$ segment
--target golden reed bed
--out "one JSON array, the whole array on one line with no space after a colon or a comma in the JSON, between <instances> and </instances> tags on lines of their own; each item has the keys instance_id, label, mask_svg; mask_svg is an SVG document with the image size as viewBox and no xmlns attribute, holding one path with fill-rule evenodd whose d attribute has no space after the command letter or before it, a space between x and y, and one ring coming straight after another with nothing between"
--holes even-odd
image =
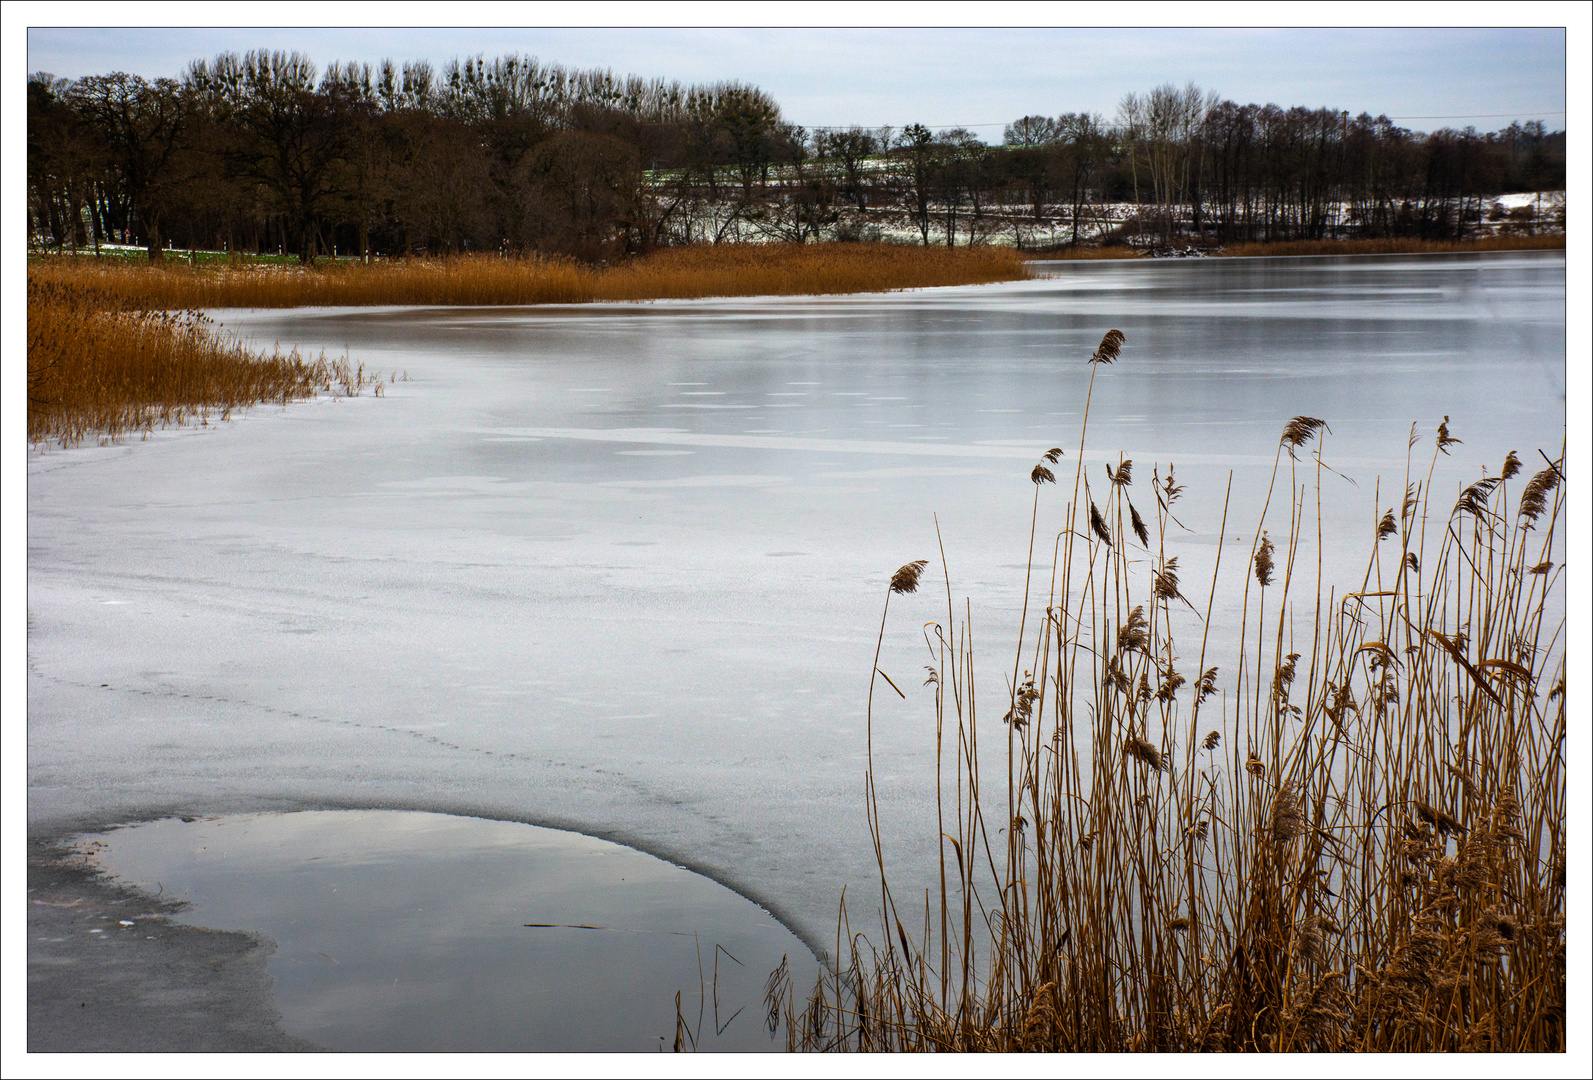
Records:
<instances>
[{"instance_id":1,"label":"golden reed bed","mask_svg":"<svg viewBox=\"0 0 1593 1080\"><path fill-rule=\"evenodd\" d=\"M124 310L117 297L64 280L39 280L30 274L27 299L28 433L30 443L66 446L89 439L109 440L135 432L193 421L205 422L212 413L227 419L233 410L265 402L285 403L333 390L353 396L375 378L341 360L305 360L295 351L259 355L213 332L206 317L194 310L173 313Z\"/></svg>"},{"instance_id":2,"label":"golden reed bed","mask_svg":"<svg viewBox=\"0 0 1593 1080\"><path fill-rule=\"evenodd\" d=\"M1017 280L1026 276L1017 252L1001 248L928 248L873 244L707 246L671 249L609 267L595 267L564 259L482 256L384 261L372 264L345 262L311 268L244 265L217 268L116 263L61 257L31 263L30 278L88 285L133 307L166 310L236 307L415 305L521 305L743 296L851 293Z\"/></svg>"},{"instance_id":3,"label":"golden reed bed","mask_svg":"<svg viewBox=\"0 0 1593 1080\"><path fill-rule=\"evenodd\" d=\"M343 361L306 361L295 353L258 356L211 332L199 308L389 305L519 305L709 297L848 293L995 282L1025 277L1023 264L1011 249L953 249L847 244L843 245L747 245L671 249L611 267L593 267L567 260L481 256L298 268L245 264L195 268L175 261L160 265L61 256L31 261L28 280L29 441L67 445L92 437L109 438L270 401L285 402L334 387L357 394L368 376Z\"/></svg>"}]
</instances>

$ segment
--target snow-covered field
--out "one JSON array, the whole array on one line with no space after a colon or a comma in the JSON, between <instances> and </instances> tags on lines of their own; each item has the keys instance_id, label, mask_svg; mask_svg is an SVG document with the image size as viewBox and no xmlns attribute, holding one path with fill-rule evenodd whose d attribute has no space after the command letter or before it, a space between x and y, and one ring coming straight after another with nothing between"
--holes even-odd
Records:
<instances>
[{"instance_id":1,"label":"snow-covered field","mask_svg":"<svg viewBox=\"0 0 1593 1080\"><path fill-rule=\"evenodd\" d=\"M950 216L944 203L933 205L929 220L929 243L944 244L950 219L959 245L974 243L1049 249L1073 240L1073 207L1048 203L1037 213L1032 205L995 203L983 205L977 217L965 202ZM791 217L763 205L755 217L729 199L717 202L703 201L678 205L671 216L675 237L682 242L726 241L755 243L786 239L793 226ZM1479 220L1467 223L1468 238L1492 237L1527 231L1539 235L1564 233L1565 191L1505 194L1486 201ZM847 238L908 244L923 243L923 232L909 214L898 207L876 207L861 211L841 205L837 224L823 228L821 239ZM1078 212L1078 238L1085 243L1097 242L1141 214L1148 222L1157 210L1149 204L1137 207L1133 202L1086 202ZM1350 205L1342 202L1327 209L1330 234L1354 237L1358 230ZM1192 235L1193 209L1186 205L1174 208L1186 235ZM1128 243L1143 247L1158 242L1157 236L1127 236Z\"/></svg>"},{"instance_id":2,"label":"snow-covered field","mask_svg":"<svg viewBox=\"0 0 1593 1080\"><path fill-rule=\"evenodd\" d=\"M118 445L31 453L28 462L28 825L42 833L172 814L353 806L435 810L551 824L621 841L703 871L763 903L817 947L832 940L839 896L867 897L873 862L862 815L863 706L886 581L907 560L937 557L937 513L956 597L971 596L989 703L1000 699L1021 592L1035 456L1057 444L1071 473L1089 353L1109 326L1127 332L1124 357L1097 382L1087 469L1128 453L1146 505L1152 462L1176 461L1190 533L1172 541L1188 583L1208 579L1227 471L1237 470L1231 531L1247 540L1283 422L1301 412L1329 420L1328 460L1359 484L1330 486L1327 505L1368 524L1402 486L1406 436L1417 420L1424 466L1440 418L1464 441L1436 472L1451 487L1497 468L1508 451L1558 453L1565 415L1564 253L1457 257L1064 264L1053 279L880 296L500 309L375 309L216 313L221 323L257 340L348 352L353 363L410 374L380 397L328 398ZM920 625L946 616L946 596L935 587L893 602L882 667L908 695L885 694L875 718L880 798L890 865L911 877L933 853L933 726ZM1363 568L1370 523L1329 554L1330 567ZM1040 532L1054 534L1063 498L1046 489Z\"/></svg>"}]
</instances>

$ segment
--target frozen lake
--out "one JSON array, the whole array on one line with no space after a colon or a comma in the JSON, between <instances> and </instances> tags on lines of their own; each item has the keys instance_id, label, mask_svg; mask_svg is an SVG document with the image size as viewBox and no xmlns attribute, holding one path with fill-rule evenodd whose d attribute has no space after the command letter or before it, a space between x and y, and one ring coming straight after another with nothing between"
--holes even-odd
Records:
<instances>
[{"instance_id":1,"label":"frozen lake","mask_svg":"<svg viewBox=\"0 0 1593 1080\"><path fill-rule=\"evenodd\" d=\"M1376 517L1400 498L1411 422L1418 422L1417 468L1424 476L1440 419L1463 441L1434 473L1439 491L1494 473L1512 449L1533 469L1559 453L1565 426L1565 258L1560 254L1050 264L1034 282L883 295L510 309L218 311L220 323L260 344L295 344L408 377L375 396L260 408L231 423L28 458L28 827L47 832L173 815L361 807L467 814L571 829L627 844L705 873L769 908L816 949L832 943L843 884L865 914L874 874L862 803L864 699L888 576L909 559L933 559L927 591L894 600L881 667L908 693L877 708L876 751L889 865L910 876L933 851L933 719L920 624L946 615L933 515L938 514L957 602L971 596L989 726L998 727L1023 583L1034 461L1049 446L1067 451L1041 502L1041 537L1055 536L1073 473L1089 355L1109 327L1127 334L1122 360L1098 373L1085 463L1093 484L1120 452L1135 460L1134 502L1152 509L1151 465L1176 463L1185 532L1170 540L1190 595L1207 590L1228 472L1236 473L1227 536L1249 544L1283 423L1300 413L1328 420L1325 461L1357 482L1324 489L1350 540L1329 550L1329 570L1363 571Z\"/></svg>"}]
</instances>

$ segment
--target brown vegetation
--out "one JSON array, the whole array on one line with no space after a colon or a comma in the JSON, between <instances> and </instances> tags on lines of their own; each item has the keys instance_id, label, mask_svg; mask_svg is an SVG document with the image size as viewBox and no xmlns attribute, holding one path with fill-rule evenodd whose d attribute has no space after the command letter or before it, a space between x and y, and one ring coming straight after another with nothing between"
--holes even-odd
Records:
<instances>
[{"instance_id":1,"label":"brown vegetation","mask_svg":"<svg viewBox=\"0 0 1593 1080\"><path fill-rule=\"evenodd\" d=\"M875 1050L1563 1052L1566 1046L1565 668L1563 575L1553 560L1563 502L1560 462L1549 462L1509 498L1520 457L1453 497L1432 490L1432 466L1454 437L1442 428L1425 475L1412 464L1389 512L1371 519L1364 579L1339 592L1323 581L1320 519L1322 421L1300 416L1285 426L1266 499L1287 484L1286 525L1274 542L1258 522L1249 552L1227 562L1242 578L1243 618L1236 641L1207 640L1223 549L1198 624L1163 540L1184 493L1170 466L1153 469L1146 500L1156 523L1142 534L1127 460L1094 493L1079 464L1041 620L1028 624L1028 584L1005 716L997 723L1008 752L992 766L973 699L971 632L947 593L946 623L924 626L934 691L941 850L938 895L916 911L914 887L896 893L885 873L871 739L865 803L880 870L879 921L864 932L843 918L836 961L800 1008L789 980L773 979L768 1002L794 1049ZM892 577L885 602L917 585L921 562ZM1199 640L1175 643L1174 618L1194 626ZM1037 500L1052 471L1031 471ZM1092 362L1115 359L1105 341Z\"/></svg>"},{"instance_id":2,"label":"brown vegetation","mask_svg":"<svg viewBox=\"0 0 1593 1080\"><path fill-rule=\"evenodd\" d=\"M264 402L284 403L334 389L353 396L370 377L344 361L304 360L297 352L256 355L237 342L218 338L201 312L166 313L128 310L118 297L68 280L29 273L27 307L28 436L31 443L69 445L89 438L112 439L127 433L195 420L202 422L213 412L226 419L233 410Z\"/></svg>"},{"instance_id":3,"label":"brown vegetation","mask_svg":"<svg viewBox=\"0 0 1593 1080\"><path fill-rule=\"evenodd\" d=\"M54 257L30 264L30 281L81 282L132 307L166 310L197 308L392 305L516 305L740 296L845 293L983 283L1024 278L1025 272L1016 251L999 248L927 248L851 243L724 245L668 249L608 267L595 267L563 258L473 256L360 263L344 262L310 268L245 265L218 268L100 262L86 258Z\"/></svg>"}]
</instances>

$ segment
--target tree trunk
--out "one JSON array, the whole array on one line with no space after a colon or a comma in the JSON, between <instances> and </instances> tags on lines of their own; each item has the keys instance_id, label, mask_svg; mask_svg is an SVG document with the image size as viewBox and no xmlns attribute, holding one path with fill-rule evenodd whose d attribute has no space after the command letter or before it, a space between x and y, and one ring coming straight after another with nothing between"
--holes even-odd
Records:
<instances>
[{"instance_id":1,"label":"tree trunk","mask_svg":"<svg viewBox=\"0 0 1593 1080\"><path fill-rule=\"evenodd\" d=\"M149 261L153 263L163 262L164 257L158 214L141 215L138 217L144 226L147 249Z\"/></svg>"}]
</instances>

